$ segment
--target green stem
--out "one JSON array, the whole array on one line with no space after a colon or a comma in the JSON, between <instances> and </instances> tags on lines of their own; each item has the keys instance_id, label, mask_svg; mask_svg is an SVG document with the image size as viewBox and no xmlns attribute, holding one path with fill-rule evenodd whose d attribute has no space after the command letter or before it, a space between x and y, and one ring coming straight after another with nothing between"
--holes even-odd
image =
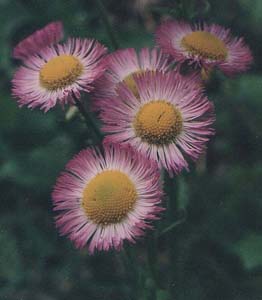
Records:
<instances>
[{"instance_id":1,"label":"green stem","mask_svg":"<svg viewBox=\"0 0 262 300\"><path fill-rule=\"evenodd\" d=\"M157 289L160 288L159 279L156 266L157 266L157 247L155 235L154 232L147 237L146 246L147 244L147 261L149 274L149 278L147 278L147 282L146 283L149 291L148 295L148 299L153 300L155 300L157 296L156 293L157 293Z\"/></svg>"},{"instance_id":2,"label":"green stem","mask_svg":"<svg viewBox=\"0 0 262 300\"><path fill-rule=\"evenodd\" d=\"M174 222L170 225L168 226L159 233L158 237L160 237L171 231L177 227L179 225L185 222L186 220L186 212L187 211L183 210L183 215L181 215L179 219Z\"/></svg>"},{"instance_id":3,"label":"green stem","mask_svg":"<svg viewBox=\"0 0 262 300\"><path fill-rule=\"evenodd\" d=\"M167 212L167 216L168 224L171 224L170 227L174 221L174 217L177 213L178 209L178 189L177 178L170 178L170 177L166 171L165 176L165 189L168 197L167 200L168 201L167 206L168 211ZM175 266L177 262L177 237L172 230L168 230L168 241L169 257L170 265L174 266L170 269L169 277L170 275L169 284L169 291L172 296L173 293L173 288L171 282L173 282L176 278L177 274L176 273L176 268Z\"/></svg>"},{"instance_id":4,"label":"green stem","mask_svg":"<svg viewBox=\"0 0 262 300\"><path fill-rule=\"evenodd\" d=\"M75 104L79 111L83 117L87 126L89 133L92 139L95 143L99 144L101 143L103 139L103 135L97 126L92 117L89 113L85 108L81 101L75 98Z\"/></svg>"},{"instance_id":5,"label":"green stem","mask_svg":"<svg viewBox=\"0 0 262 300\"><path fill-rule=\"evenodd\" d=\"M102 17L102 19L107 31L107 33L111 41L112 47L113 45L114 50L117 50L119 47L119 45L114 33L114 31L109 20L108 14L106 9L102 1L103 0L96 0L97 5Z\"/></svg>"},{"instance_id":6,"label":"green stem","mask_svg":"<svg viewBox=\"0 0 262 300\"><path fill-rule=\"evenodd\" d=\"M133 292L134 298L134 299L138 299L139 298L140 286L140 279L139 277L140 275L138 262L136 260L134 256L134 253L132 253L132 249L128 248L130 247L125 247L125 248L122 253L122 259L125 266L127 277L128 275L129 285L131 284L134 288Z\"/></svg>"},{"instance_id":7,"label":"green stem","mask_svg":"<svg viewBox=\"0 0 262 300\"><path fill-rule=\"evenodd\" d=\"M177 178L171 178L167 172L165 172L164 176L165 184L165 188L167 196L168 196L167 201L167 211L168 215L167 216L169 223L173 222L174 215L176 214L177 210L178 202L176 198L177 198L177 187L178 185L176 183Z\"/></svg>"}]
</instances>

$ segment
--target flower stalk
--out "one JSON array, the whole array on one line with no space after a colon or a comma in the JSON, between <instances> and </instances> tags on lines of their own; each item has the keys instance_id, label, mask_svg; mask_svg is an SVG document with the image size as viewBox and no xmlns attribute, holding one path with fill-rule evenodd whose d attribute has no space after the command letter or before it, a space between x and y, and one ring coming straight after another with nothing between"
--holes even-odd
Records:
<instances>
[{"instance_id":1,"label":"flower stalk","mask_svg":"<svg viewBox=\"0 0 262 300\"><path fill-rule=\"evenodd\" d=\"M111 42L113 49L116 50L119 48L119 45L117 40L113 29L108 16L108 13L102 1L103 0L97 0L96 2L104 24L109 38Z\"/></svg>"},{"instance_id":2,"label":"flower stalk","mask_svg":"<svg viewBox=\"0 0 262 300\"><path fill-rule=\"evenodd\" d=\"M82 102L75 98L75 104L78 109L80 113L83 117L85 121L86 125L88 129L88 132L94 143L99 144L101 143L103 139L103 135L97 125L92 118L92 117L89 113L85 108Z\"/></svg>"}]
</instances>

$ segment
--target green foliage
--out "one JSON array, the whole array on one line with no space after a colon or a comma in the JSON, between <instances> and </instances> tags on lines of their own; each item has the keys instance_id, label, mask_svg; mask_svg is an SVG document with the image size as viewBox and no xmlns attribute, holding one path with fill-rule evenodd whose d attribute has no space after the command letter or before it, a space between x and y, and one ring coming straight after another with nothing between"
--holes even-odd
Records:
<instances>
[{"instance_id":1,"label":"green foliage","mask_svg":"<svg viewBox=\"0 0 262 300\"><path fill-rule=\"evenodd\" d=\"M261 255L262 251L262 240L261 235L255 234L247 234L246 238L241 239L235 246L235 251L239 254L243 261L245 266L249 269L255 268L256 267L260 265L262 265L262 259Z\"/></svg>"},{"instance_id":2,"label":"green foliage","mask_svg":"<svg viewBox=\"0 0 262 300\"><path fill-rule=\"evenodd\" d=\"M223 300L259 300L262 294L261 225L262 213L261 194L262 161L261 157L262 143L262 102L261 17L261 1L236 0L232 1L161 1L141 12L136 11L132 1L111 1L105 1L114 30L122 47L140 47L153 45L153 35L154 27L163 14L193 20L204 19L230 27L235 34L244 36L250 45L255 56L255 63L248 74L229 79L216 74L208 89L209 98L214 101L217 115L216 135L209 144L206 161L191 166L191 172L183 174L172 189L178 196L178 211L171 211L158 226L158 231L163 230L162 226L170 225L183 210L187 211L185 222L180 223L158 239L157 271L160 276L155 296L157 300ZM67 239L59 237L54 225L50 196L57 176L62 170L65 164L74 154L87 145L87 138L84 126L78 119L65 123L65 112L59 108L45 114L35 110L19 109L10 94L10 82L17 63L10 57L14 44L38 28L53 20L63 20L67 35L96 37L110 48L110 43L94 0L73 1L6 0L0 2L1 33L0 38L0 72L1 76L0 119L0 188L1 192L0 251L0 299L55 300L110 299L137 300L140 293L147 300L151 292L152 278L148 278L146 293L141 293L147 272L145 257L145 242L141 241L131 249L131 254L126 263L122 263L122 253L98 254L92 257L88 256L85 250L76 251Z\"/></svg>"}]
</instances>

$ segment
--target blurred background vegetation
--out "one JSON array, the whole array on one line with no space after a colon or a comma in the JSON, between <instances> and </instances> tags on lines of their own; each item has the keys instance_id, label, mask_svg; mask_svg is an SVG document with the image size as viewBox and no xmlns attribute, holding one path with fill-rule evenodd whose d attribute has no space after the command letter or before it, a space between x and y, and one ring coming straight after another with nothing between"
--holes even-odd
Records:
<instances>
[{"instance_id":1,"label":"blurred background vegetation","mask_svg":"<svg viewBox=\"0 0 262 300\"><path fill-rule=\"evenodd\" d=\"M262 174L262 118L262 0L163 1L153 0L105 0L105 4L121 47L132 47L153 46L153 31L158 23L169 16L191 20L205 20L218 23L232 29L234 34L244 36L254 55L255 62L248 73L229 80L218 74L209 85L208 92L210 99L215 102L217 117L215 125L217 133L209 145L207 157L177 179L174 189L179 196L176 206L187 211L186 221L158 239L158 267L160 286L157 293L157 300L175 299L180 300L262 300L262 186L261 182ZM21 39L51 21L60 20L64 23L66 35L96 38L112 49L95 0L60 0L52 1L30 0L0 0L0 75L0 207L0 299L17 300L57 300L148 299L148 295L141 291L145 283L140 281L140 277L146 269L145 253L146 243L142 240L132 249L137 261L130 266L122 263L123 253L98 254L90 257L85 250L77 251L67 238L60 238L54 226L53 215L50 195L57 176L70 158L87 144L86 130L80 119L76 119L69 123L65 121L65 112L58 108L45 114L36 110L32 112L26 108L19 109L10 92L12 75L19 62L11 58L12 49ZM170 216L175 220L178 212L173 211ZM168 221L166 216L159 226L164 226ZM150 282L146 282L145 288L150 292Z\"/></svg>"}]
</instances>

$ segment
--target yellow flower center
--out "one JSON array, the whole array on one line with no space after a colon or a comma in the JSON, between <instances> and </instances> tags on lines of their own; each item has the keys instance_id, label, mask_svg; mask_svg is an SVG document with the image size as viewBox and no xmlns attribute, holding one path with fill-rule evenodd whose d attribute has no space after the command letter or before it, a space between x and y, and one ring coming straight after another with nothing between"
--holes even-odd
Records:
<instances>
[{"instance_id":1,"label":"yellow flower center","mask_svg":"<svg viewBox=\"0 0 262 300\"><path fill-rule=\"evenodd\" d=\"M137 136L138 136L144 141L150 144L160 145L164 145L173 142L180 133L183 127L183 123L182 116L178 108L171 104L163 100L159 100L157 101L153 101L144 105L138 112L134 121L134 128Z\"/></svg>"},{"instance_id":2,"label":"yellow flower center","mask_svg":"<svg viewBox=\"0 0 262 300\"><path fill-rule=\"evenodd\" d=\"M138 91L136 83L134 79L134 75L141 74L142 74L146 71L142 70L138 70L138 71L132 73L127 76L123 79L123 81L138 99L139 96Z\"/></svg>"},{"instance_id":3,"label":"yellow flower center","mask_svg":"<svg viewBox=\"0 0 262 300\"><path fill-rule=\"evenodd\" d=\"M204 58L216 60L222 60L226 59L227 55L227 49L225 43L214 35L208 32L202 31L195 31L187 35L182 39L181 44L187 51L194 55L198 55Z\"/></svg>"},{"instance_id":4,"label":"yellow flower center","mask_svg":"<svg viewBox=\"0 0 262 300\"><path fill-rule=\"evenodd\" d=\"M137 199L137 192L133 183L125 173L113 170L107 170L97 175L88 183L83 192L82 205L87 215L94 223L103 225L117 223L127 216L127 214L133 207Z\"/></svg>"},{"instance_id":5,"label":"yellow flower center","mask_svg":"<svg viewBox=\"0 0 262 300\"><path fill-rule=\"evenodd\" d=\"M63 54L53 58L46 63L40 71L40 82L41 86L51 91L68 86L74 83L78 77L82 74L83 70L83 66L79 60L75 56Z\"/></svg>"}]
</instances>

